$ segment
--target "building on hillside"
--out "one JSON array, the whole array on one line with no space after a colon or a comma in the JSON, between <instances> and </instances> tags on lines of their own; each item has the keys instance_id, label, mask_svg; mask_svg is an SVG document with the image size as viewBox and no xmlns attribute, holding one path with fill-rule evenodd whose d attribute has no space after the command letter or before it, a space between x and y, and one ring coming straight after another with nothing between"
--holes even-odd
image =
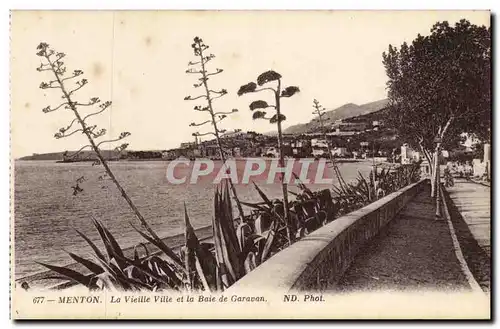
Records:
<instances>
[{"instance_id":1,"label":"building on hillside","mask_svg":"<svg viewBox=\"0 0 500 329\"><path fill-rule=\"evenodd\" d=\"M204 143L200 146L201 156L204 157L210 158L219 157L220 155L218 146L215 144Z\"/></svg>"},{"instance_id":2,"label":"building on hillside","mask_svg":"<svg viewBox=\"0 0 500 329\"><path fill-rule=\"evenodd\" d=\"M327 148L313 148L312 151L311 155L315 158L324 158L328 157L328 152Z\"/></svg>"},{"instance_id":3,"label":"building on hillside","mask_svg":"<svg viewBox=\"0 0 500 329\"><path fill-rule=\"evenodd\" d=\"M484 144L483 147L483 159L473 159L472 165L473 169L473 175L476 177L482 178L486 178L486 180L490 180L491 166L491 145L489 144Z\"/></svg>"},{"instance_id":4,"label":"building on hillside","mask_svg":"<svg viewBox=\"0 0 500 329\"><path fill-rule=\"evenodd\" d=\"M332 124L331 128L337 132L361 132L365 131L368 127L368 123L364 122L346 122L342 120L337 120Z\"/></svg>"},{"instance_id":5,"label":"building on hillside","mask_svg":"<svg viewBox=\"0 0 500 329\"><path fill-rule=\"evenodd\" d=\"M331 149L332 156L337 157L348 157L350 154L347 149L346 147L335 147Z\"/></svg>"},{"instance_id":6,"label":"building on hillside","mask_svg":"<svg viewBox=\"0 0 500 329\"><path fill-rule=\"evenodd\" d=\"M314 138L315 139L311 139L311 147L314 148L327 148L328 146L328 141L324 139L320 139Z\"/></svg>"},{"instance_id":7,"label":"building on hillside","mask_svg":"<svg viewBox=\"0 0 500 329\"><path fill-rule=\"evenodd\" d=\"M406 143L401 146L401 155L400 160L401 158L401 164L407 164L414 163L420 161L420 153L415 151Z\"/></svg>"},{"instance_id":8,"label":"building on hillside","mask_svg":"<svg viewBox=\"0 0 500 329\"><path fill-rule=\"evenodd\" d=\"M226 139L230 138L239 140L246 139L249 137L249 134L245 132L238 130L233 131L227 132L222 135L221 134L221 138ZM250 136L251 137L255 135Z\"/></svg>"},{"instance_id":9,"label":"building on hillside","mask_svg":"<svg viewBox=\"0 0 500 329\"><path fill-rule=\"evenodd\" d=\"M279 153L277 147L268 147L265 151L263 155L267 157L279 157Z\"/></svg>"},{"instance_id":10,"label":"building on hillside","mask_svg":"<svg viewBox=\"0 0 500 329\"><path fill-rule=\"evenodd\" d=\"M198 145L194 142L184 142L180 143L180 148L182 149L193 148L197 146Z\"/></svg>"},{"instance_id":11,"label":"building on hillside","mask_svg":"<svg viewBox=\"0 0 500 329\"><path fill-rule=\"evenodd\" d=\"M421 173L425 178L425 176L429 176L431 172L430 170L430 166L426 158L420 163L420 167Z\"/></svg>"},{"instance_id":12,"label":"building on hillside","mask_svg":"<svg viewBox=\"0 0 500 329\"><path fill-rule=\"evenodd\" d=\"M296 158L302 158L306 157L311 154L311 143L307 140L300 139L296 139L296 140L291 141L290 145L292 153L292 156Z\"/></svg>"},{"instance_id":13,"label":"building on hillside","mask_svg":"<svg viewBox=\"0 0 500 329\"><path fill-rule=\"evenodd\" d=\"M162 158L166 160L173 160L177 158L181 155L181 153L179 149L171 149L162 152Z\"/></svg>"},{"instance_id":14,"label":"building on hillside","mask_svg":"<svg viewBox=\"0 0 500 329\"><path fill-rule=\"evenodd\" d=\"M343 131L337 132L339 131L333 131L335 132L330 132L325 135L330 136L336 136L351 137L360 134L360 132L352 131Z\"/></svg>"},{"instance_id":15,"label":"building on hillside","mask_svg":"<svg viewBox=\"0 0 500 329\"><path fill-rule=\"evenodd\" d=\"M128 151L127 155L129 159L134 159L138 160L145 159L162 159L165 152L166 151Z\"/></svg>"}]
</instances>

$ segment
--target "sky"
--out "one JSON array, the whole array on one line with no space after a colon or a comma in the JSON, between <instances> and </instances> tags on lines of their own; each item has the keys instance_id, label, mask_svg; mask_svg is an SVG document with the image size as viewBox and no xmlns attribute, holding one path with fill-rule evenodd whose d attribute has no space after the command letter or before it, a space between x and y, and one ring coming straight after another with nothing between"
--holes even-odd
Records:
<instances>
[{"instance_id":1,"label":"sky","mask_svg":"<svg viewBox=\"0 0 500 329\"><path fill-rule=\"evenodd\" d=\"M191 46L194 36L201 37L216 57L207 65L210 70L220 68L225 71L209 80L210 89L226 88L229 94L213 103L217 111L227 111L236 108L240 111L224 120L220 127L229 130L237 129L267 132L275 130L276 126L262 120L253 120L248 105L257 98L273 102L271 93L248 94L238 97L236 93L240 86L256 79L263 71L274 70L282 74L282 86L297 85L301 92L282 101L282 111L287 117L283 127L312 120L312 100L317 98L325 108L332 109L347 103L362 104L386 98L386 76L382 61L382 54L390 44L398 46L416 38L417 34L428 35L434 22L448 20L451 24L463 18L479 25L489 25L489 12L474 11L281 11L226 11L13 11L11 21L11 153L14 158L32 154L78 149L86 143L84 136L78 134L62 139L54 139L54 134L74 118L67 109L44 114L41 109L49 105L54 107L62 103L59 89L39 89L40 82L53 79L49 72L36 72L40 62L35 49L40 42L46 42L58 52L64 52L68 73L80 68L90 83L74 94L77 101L84 102L93 97L113 101L113 106L90 122L108 130L107 138L113 138L125 131L132 133L126 140L131 150L153 150L175 148L183 141L193 141L192 132L206 132L209 126L199 129L188 126L192 122L201 122L207 119L206 114L194 111L192 107L203 103L183 100L186 95L198 96L202 90L193 88L197 77L185 73L189 61L196 61ZM91 113L92 108L81 108L82 114Z\"/></svg>"}]
</instances>

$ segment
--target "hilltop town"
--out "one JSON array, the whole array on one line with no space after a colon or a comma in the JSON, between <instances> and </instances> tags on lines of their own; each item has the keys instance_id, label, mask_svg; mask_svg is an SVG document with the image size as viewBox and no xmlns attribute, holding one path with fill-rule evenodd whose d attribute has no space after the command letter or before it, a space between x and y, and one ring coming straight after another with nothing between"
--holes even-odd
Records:
<instances>
[{"instance_id":1,"label":"hilltop town","mask_svg":"<svg viewBox=\"0 0 500 329\"><path fill-rule=\"evenodd\" d=\"M328 158L328 143L332 154L338 161L353 161L357 159L375 159L379 162L403 163L416 162L422 160L419 153L409 148L397 135L395 129L387 126L384 121L388 114L387 99L366 104L358 105L350 103L326 112L323 132L317 118L313 118L310 122L291 126L284 130L283 137L284 153L285 157L304 158ZM200 140L198 136L193 136L193 141L185 141L180 143L179 147L163 150L127 150L120 152L113 150L103 151L104 157L109 160L159 161L171 160L179 158L208 158L214 160L220 159L219 150L215 139ZM238 158L247 157L278 157L277 136L270 134L264 134L253 131L242 131L237 129L221 135L221 140L228 157ZM40 154L24 157L19 160L53 160L61 162L71 162L92 161L91 152L79 152L78 157L71 157L71 152L59 152ZM473 155L474 149L464 147L453 152L456 156ZM448 157L450 153L446 152L444 156Z\"/></svg>"}]
</instances>

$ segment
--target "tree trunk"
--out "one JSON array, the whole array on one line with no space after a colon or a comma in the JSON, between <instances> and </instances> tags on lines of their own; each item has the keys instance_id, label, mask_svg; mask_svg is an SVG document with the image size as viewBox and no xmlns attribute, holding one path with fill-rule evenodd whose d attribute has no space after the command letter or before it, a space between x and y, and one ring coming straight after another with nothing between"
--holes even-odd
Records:
<instances>
[{"instance_id":1,"label":"tree trunk","mask_svg":"<svg viewBox=\"0 0 500 329\"><path fill-rule=\"evenodd\" d=\"M432 166L430 163L431 179L430 177L431 185L431 192L430 196L433 198L434 198L436 194L435 195L436 170L436 165L435 167L436 161L436 153L433 153L432 160Z\"/></svg>"},{"instance_id":2,"label":"tree trunk","mask_svg":"<svg viewBox=\"0 0 500 329\"><path fill-rule=\"evenodd\" d=\"M436 199L438 191L436 184L438 180L439 170L439 153L440 143L438 143L435 150L433 154L433 160L434 164L431 168L431 197Z\"/></svg>"}]
</instances>

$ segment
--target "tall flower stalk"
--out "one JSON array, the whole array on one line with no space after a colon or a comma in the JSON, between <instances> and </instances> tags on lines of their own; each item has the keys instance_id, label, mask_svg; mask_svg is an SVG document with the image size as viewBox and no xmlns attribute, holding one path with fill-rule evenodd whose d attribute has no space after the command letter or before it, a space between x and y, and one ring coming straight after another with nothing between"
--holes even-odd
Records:
<instances>
[{"instance_id":1,"label":"tall flower stalk","mask_svg":"<svg viewBox=\"0 0 500 329\"><path fill-rule=\"evenodd\" d=\"M129 132L122 132L117 138L100 141L97 140L106 134L106 129L99 129L96 125L89 122L89 119L106 111L112 105L111 101L107 101L102 103L98 97L94 97L86 102L82 102L75 100L75 93L88 84L88 80L78 78L85 73L81 70L74 70L71 74L67 74L65 65L62 60L66 55L61 52L57 52L46 43L42 42L37 47L37 54L42 60L41 64L36 70L40 72L48 71L53 74L54 79L40 84L40 89L59 89L62 95L63 102L54 107L48 106L41 110L45 113L50 113L56 111L71 111L75 118L66 126L61 128L54 136L57 139L69 137L78 133L84 134L89 143L72 154L65 153L65 159L75 158L87 148L92 151L88 156L88 158L95 160L94 164L101 164L104 168L106 174L115 185L120 193L142 225L154 238L160 239L151 228L118 180L110 168L107 161L102 152L101 145L118 142L131 135ZM82 114L81 108L94 106L98 104L99 109L93 112L86 114ZM74 194L82 191L79 185L83 180L82 176L77 181ZM128 144L124 143L115 148L116 151L121 152L127 148Z\"/></svg>"},{"instance_id":2,"label":"tall flower stalk","mask_svg":"<svg viewBox=\"0 0 500 329\"><path fill-rule=\"evenodd\" d=\"M285 168L284 159L283 141L282 130L282 121L286 120L286 118L281 112L281 99L290 97L299 92L299 88L295 86L290 86L282 89L281 80L282 76L276 72L271 70L265 72L258 76L257 83L251 82L240 87L238 94L240 96L244 94L265 91L271 91L274 96L274 105L269 104L263 100L258 100L251 103L249 107L252 112L253 110L253 119L263 119L267 120L272 124L277 124L278 138L279 164L281 168ZM285 173L281 171L281 181L284 203L284 219L286 226L287 233L290 244L295 240L295 235L289 217L288 188L285 179ZM266 117L267 113L261 110L271 108L275 109L275 114L269 117ZM267 87L257 88L257 85L260 86L272 82L276 82L274 87Z\"/></svg>"},{"instance_id":3,"label":"tall flower stalk","mask_svg":"<svg viewBox=\"0 0 500 329\"><path fill-rule=\"evenodd\" d=\"M193 62L191 61L187 64L191 67L199 67L197 68L189 68L185 73L199 75L198 83L193 84L193 88L203 88L203 94L196 96L186 96L184 100L195 100L202 99L206 101L207 106L195 106L194 110L200 112L207 112L209 115L209 119L199 123L191 123L190 126L195 127L199 127L208 124L212 124L213 131L202 133L197 132L192 135L198 137L210 135L215 137L223 167L226 168L226 153L221 141L221 135L227 131L219 128L218 124L230 115L239 111L236 109L224 112L214 110L214 101L226 95L227 89L215 90L209 89L208 82L209 78L223 72L223 70L218 68L213 72L209 72L206 67L207 63L215 58L215 54L205 54L209 46L205 44L201 38L195 37L192 46L194 54L200 60ZM245 221L244 213L234 185L231 179L229 179L230 187L239 212L241 222Z\"/></svg>"},{"instance_id":4,"label":"tall flower stalk","mask_svg":"<svg viewBox=\"0 0 500 329\"><path fill-rule=\"evenodd\" d=\"M324 122L329 119L323 119L323 116L326 115L326 109L320 104L318 100L314 99L313 104L314 111L312 113L318 116L318 118L320 125L321 132L325 141L326 141L329 158L333 169L339 183L341 189L345 191L344 185L346 185L345 181L344 181L336 162L332 154L330 145L327 139L326 129Z\"/></svg>"}]
</instances>

